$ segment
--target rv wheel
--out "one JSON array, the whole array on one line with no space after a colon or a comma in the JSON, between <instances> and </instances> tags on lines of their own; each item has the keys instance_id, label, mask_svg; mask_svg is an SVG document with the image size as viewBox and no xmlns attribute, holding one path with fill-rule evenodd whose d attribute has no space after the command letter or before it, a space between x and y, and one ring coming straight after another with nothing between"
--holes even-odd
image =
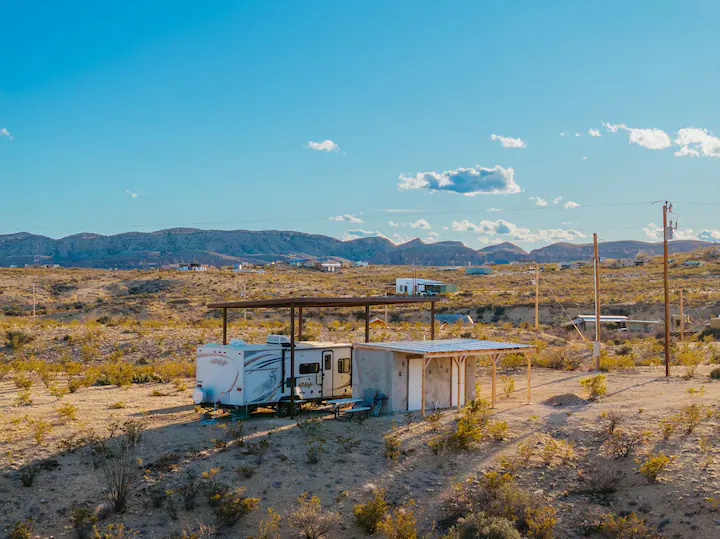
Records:
<instances>
[{"instance_id":1,"label":"rv wheel","mask_svg":"<svg viewBox=\"0 0 720 539\"><path fill-rule=\"evenodd\" d=\"M291 402L278 402L277 405L277 409L276 414L278 418L284 418L289 416L291 411ZM301 405L296 403L295 408L295 415L299 414L301 410Z\"/></svg>"}]
</instances>

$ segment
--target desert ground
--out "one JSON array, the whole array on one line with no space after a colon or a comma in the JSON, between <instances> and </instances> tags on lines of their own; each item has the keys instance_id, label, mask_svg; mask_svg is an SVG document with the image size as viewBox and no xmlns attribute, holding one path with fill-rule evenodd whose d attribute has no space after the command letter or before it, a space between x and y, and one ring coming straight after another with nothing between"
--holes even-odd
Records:
<instances>
[{"instance_id":1,"label":"desert ground","mask_svg":"<svg viewBox=\"0 0 720 539\"><path fill-rule=\"evenodd\" d=\"M363 537L369 520L356 517L359 505L379 500L377 537L486 537L466 530L471 515L483 511L525 537L719 537L720 531L719 435L720 348L711 334L700 338L702 316L718 308L718 269L710 263L701 270L673 268L673 279L687 289L686 307L696 320L683 343L674 342L670 378L664 377L662 342L654 335L632 335L605 330L600 379L593 370L589 342L559 326L550 309L557 303L580 310L591 304L592 284L585 269L543 275L555 294L546 294L541 329L535 333L526 314L513 320L504 313L532 311L532 276L522 271L481 280L456 273L460 294L446 300L446 311L481 313L475 326L439 326L438 338L468 337L535 344L531 403L527 405L526 372L519 359L508 356L501 367L496 408L489 409L489 367L478 360L479 398L463 409L377 417L361 421L338 421L323 411L306 410L295 420L277 418L267 409L238 424L224 413L213 419L192 404L195 346L221 338L218 314L203 307L210 300L237 298L244 286L255 296L379 294L408 268L362 268L331 276L307 271L274 269L262 274L144 272L93 270L0 270L0 297L5 315L0 318L0 528L10 537L309 537L308 524L330 527L323 537ZM655 269L619 270L607 293L631 310L658 312ZM313 339L361 342L363 323L353 311L322 311L307 315L306 335ZM238 312L231 317L230 337L262 343L268 333L287 333L286 312ZM388 324L372 328L373 340L420 339L428 336L426 311L396 306L387 313ZM132 450L126 508L113 507L106 471L124 455L135 428L142 431ZM305 493L318 498L321 507L297 501ZM418 272L429 277L448 274L428 269ZM32 317L32 286L36 293L36 318ZM588 390L588 379L596 383L594 396ZM383 308L372 313L384 320Z\"/></svg>"}]
</instances>

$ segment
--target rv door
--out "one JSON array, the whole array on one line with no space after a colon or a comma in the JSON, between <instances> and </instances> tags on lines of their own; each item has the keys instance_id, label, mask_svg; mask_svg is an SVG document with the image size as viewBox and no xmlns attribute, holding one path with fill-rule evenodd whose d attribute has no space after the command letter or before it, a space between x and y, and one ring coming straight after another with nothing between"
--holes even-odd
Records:
<instances>
[{"instance_id":1,"label":"rv door","mask_svg":"<svg viewBox=\"0 0 720 539\"><path fill-rule=\"evenodd\" d=\"M334 396L333 391L333 387L334 355L333 351L328 350L322 353L322 396L325 398L331 398Z\"/></svg>"}]
</instances>

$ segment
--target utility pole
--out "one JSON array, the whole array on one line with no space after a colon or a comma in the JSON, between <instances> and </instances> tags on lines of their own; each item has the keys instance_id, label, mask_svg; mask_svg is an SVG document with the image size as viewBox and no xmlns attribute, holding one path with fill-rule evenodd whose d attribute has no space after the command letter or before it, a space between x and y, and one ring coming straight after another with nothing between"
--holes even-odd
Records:
<instances>
[{"instance_id":1,"label":"utility pole","mask_svg":"<svg viewBox=\"0 0 720 539\"><path fill-rule=\"evenodd\" d=\"M535 276L535 328L536 332L539 331L539 280L540 276L539 265L537 262L535 268L536 269Z\"/></svg>"},{"instance_id":2,"label":"utility pole","mask_svg":"<svg viewBox=\"0 0 720 539\"><path fill-rule=\"evenodd\" d=\"M601 331L600 305L599 298L599 261L598 246L597 233L593 233L594 263L594 284L595 306L595 316L596 320L595 329L595 341L594 354L596 357L596 369L600 370L600 353Z\"/></svg>"},{"instance_id":3,"label":"utility pole","mask_svg":"<svg viewBox=\"0 0 720 539\"><path fill-rule=\"evenodd\" d=\"M663 241L664 273L664 299L665 321L665 340L664 344L665 364L665 376L669 377L670 373L669 369L670 353L670 309L669 286L668 251L668 219L667 215L669 210L671 211L671 207L666 200L663 206ZM669 234L672 235L672 229Z\"/></svg>"},{"instance_id":4,"label":"utility pole","mask_svg":"<svg viewBox=\"0 0 720 539\"><path fill-rule=\"evenodd\" d=\"M680 341L682 342L684 339L684 300L683 293L684 291L681 287L680 292Z\"/></svg>"}]
</instances>

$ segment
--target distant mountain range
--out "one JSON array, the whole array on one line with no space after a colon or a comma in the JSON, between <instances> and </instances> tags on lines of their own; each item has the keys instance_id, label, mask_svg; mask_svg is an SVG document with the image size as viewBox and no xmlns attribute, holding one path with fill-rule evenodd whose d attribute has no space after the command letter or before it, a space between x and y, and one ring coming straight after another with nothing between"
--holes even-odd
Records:
<instances>
[{"instance_id":1,"label":"distant mountain range","mask_svg":"<svg viewBox=\"0 0 720 539\"><path fill-rule=\"evenodd\" d=\"M408 265L462 265L504 261L529 260L544 262L557 262L587 259L592 257L592 245L557 243L528 252L513 244L507 242L475 250L457 241L426 243L418 239L397 246L385 238L375 237L342 241L328 236L289 231L230 231L187 229L182 228L146 233L133 232L109 236L84 233L57 239L26 233L0 235L0 266L48 263L79 267L103 267L134 268L165 264L198 262L216 265L233 264L244 262L262 263L293 258L335 258L356 261L367 261L373 264ZM611 258L633 257L639 253L653 255L662 254L662 243L650 243L635 241L616 241L599 244L600 256ZM678 240L670 243L670 252L688 252L711 244L706 242Z\"/></svg>"}]
</instances>

